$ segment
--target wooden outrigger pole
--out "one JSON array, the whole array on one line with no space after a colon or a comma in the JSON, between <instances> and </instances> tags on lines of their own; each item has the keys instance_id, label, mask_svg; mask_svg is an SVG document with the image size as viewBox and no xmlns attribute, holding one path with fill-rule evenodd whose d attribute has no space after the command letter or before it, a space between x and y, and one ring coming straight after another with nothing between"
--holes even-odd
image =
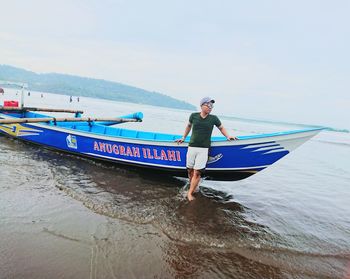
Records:
<instances>
[{"instance_id":1,"label":"wooden outrigger pole","mask_svg":"<svg viewBox=\"0 0 350 279\"><path fill-rule=\"evenodd\" d=\"M106 122L116 122L120 123L129 122L142 122L142 120L140 119L130 118L132 119L124 118L88 118L90 117L84 118L61 118L49 117L47 118L28 118L0 119L0 124L9 124L26 123L30 123L51 122L55 122L53 123L60 122L95 122L99 121Z\"/></svg>"},{"instance_id":2,"label":"wooden outrigger pole","mask_svg":"<svg viewBox=\"0 0 350 279\"><path fill-rule=\"evenodd\" d=\"M76 110L64 109L46 108L28 107L22 107L24 108L18 107L0 107L0 111L37 111L50 112L54 112L73 113L77 113L82 114L83 112L84 111Z\"/></svg>"}]
</instances>

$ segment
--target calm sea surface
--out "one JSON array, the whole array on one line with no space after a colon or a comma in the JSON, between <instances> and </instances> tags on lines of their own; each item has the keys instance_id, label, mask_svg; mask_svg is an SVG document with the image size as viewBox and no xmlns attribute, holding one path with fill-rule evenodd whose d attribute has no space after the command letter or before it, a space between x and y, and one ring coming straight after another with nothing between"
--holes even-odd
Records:
<instances>
[{"instance_id":1,"label":"calm sea surface","mask_svg":"<svg viewBox=\"0 0 350 279\"><path fill-rule=\"evenodd\" d=\"M269 168L245 180L233 182L203 181L195 202L189 203L186 199L187 180L174 178L160 178L154 175L60 153L0 136L0 278L227 278L350 278L350 134L345 132L324 131ZM69 104L69 96L46 94L41 98L39 93L34 92L25 98L27 106L76 108L83 109L86 116L118 116L138 111L145 113L144 122L123 124L124 127L163 132L182 134L190 112L147 106L84 98ZM297 125L258 122L221 116L222 121L232 135L239 135L300 129ZM0 100L20 98L12 90Z\"/></svg>"}]
</instances>

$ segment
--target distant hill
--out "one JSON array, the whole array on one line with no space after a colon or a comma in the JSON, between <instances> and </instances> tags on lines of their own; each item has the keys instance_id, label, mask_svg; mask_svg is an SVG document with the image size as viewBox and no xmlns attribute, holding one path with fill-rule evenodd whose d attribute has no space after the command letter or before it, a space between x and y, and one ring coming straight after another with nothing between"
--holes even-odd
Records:
<instances>
[{"instance_id":1,"label":"distant hill","mask_svg":"<svg viewBox=\"0 0 350 279\"><path fill-rule=\"evenodd\" d=\"M47 92L66 95L81 96L106 99L115 101L136 103L181 109L194 110L195 108L192 104L170 97L161 93L148 91L143 89L115 82L108 81L100 79L94 79L70 75L53 73L39 74L19 68L14 67L7 65L0 65L0 80L15 82L23 82L28 84L30 90L36 91Z\"/></svg>"}]
</instances>

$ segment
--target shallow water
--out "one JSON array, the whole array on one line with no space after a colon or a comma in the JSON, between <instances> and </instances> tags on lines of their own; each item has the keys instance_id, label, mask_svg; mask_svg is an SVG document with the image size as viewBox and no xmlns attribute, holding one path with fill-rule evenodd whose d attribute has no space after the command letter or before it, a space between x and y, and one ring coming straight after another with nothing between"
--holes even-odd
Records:
<instances>
[{"instance_id":1,"label":"shallow water","mask_svg":"<svg viewBox=\"0 0 350 279\"><path fill-rule=\"evenodd\" d=\"M60 153L0 136L0 278L345 278L350 268L350 133L325 132L320 134L274 165L256 175L242 181L230 182L203 181L195 201L190 203L185 200L187 180L183 179L156 176L146 172L141 172ZM86 115L116 116L142 110L145 115L144 123L129 123L123 126L181 134L190 112L83 98L80 103L68 103L69 97L45 94L43 99L33 91L31 97L26 98L27 105L49 106L54 103L65 107L80 108L86 111ZM285 124L265 123L225 118L222 123L235 135L278 131L299 128Z\"/></svg>"}]
</instances>

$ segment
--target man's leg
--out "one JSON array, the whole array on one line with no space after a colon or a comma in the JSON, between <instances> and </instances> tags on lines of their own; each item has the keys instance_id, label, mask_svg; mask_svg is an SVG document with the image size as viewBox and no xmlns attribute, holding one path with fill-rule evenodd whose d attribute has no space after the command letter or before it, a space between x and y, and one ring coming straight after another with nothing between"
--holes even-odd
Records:
<instances>
[{"instance_id":1,"label":"man's leg","mask_svg":"<svg viewBox=\"0 0 350 279\"><path fill-rule=\"evenodd\" d=\"M186 165L188 173L188 177L191 184L191 182L193 175L193 168L195 163L195 159L196 155L195 154L195 150L193 148L189 147L188 148L186 156Z\"/></svg>"},{"instance_id":2,"label":"man's leg","mask_svg":"<svg viewBox=\"0 0 350 279\"><path fill-rule=\"evenodd\" d=\"M194 172L193 168L187 168L189 181L189 183L190 185L193 177Z\"/></svg>"},{"instance_id":3,"label":"man's leg","mask_svg":"<svg viewBox=\"0 0 350 279\"><path fill-rule=\"evenodd\" d=\"M201 178L201 172L199 170L195 170L194 169L193 174L190 184L190 188L187 195L188 200L190 201L194 200L194 198L193 194L196 189L197 188Z\"/></svg>"}]
</instances>

